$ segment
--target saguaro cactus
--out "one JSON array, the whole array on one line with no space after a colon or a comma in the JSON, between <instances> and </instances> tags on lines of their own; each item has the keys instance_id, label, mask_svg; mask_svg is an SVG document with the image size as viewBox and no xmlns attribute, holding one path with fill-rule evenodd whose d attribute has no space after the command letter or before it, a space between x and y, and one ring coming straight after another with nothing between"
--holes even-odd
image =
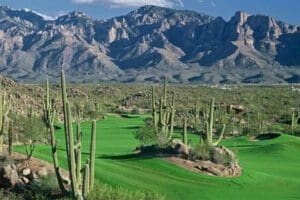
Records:
<instances>
[{"instance_id":1,"label":"saguaro cactus","mask_svg":"<svg viewBox=\"0 0 300 200\"><path fill-rule=\"evenodd\" d=\"M185 117L184 120L184 125L183 138L183 142L186 146L188 144L187 131L187 117Z\"/></svg>"},{"instance_id":2,"label":"saguaro cactus","mask_svg":"<svg viewBox=\"0 0 300 200\"><path fill-rule=\"evenodd\" d=\"M50 135L51 146L53 163L56 176L58 184L60 189L64 194L68 193L68 192L63 182L63 178L60 170L57 152L57 145L55 133L54 123L55 115L54 102L50 102L50 95L49 82L47 78L46 89L46 94L44 100L43 116L43 120Z\"/></svg>"},{"instance_id":3,"label":"saguaro cactus","mask_svg":"<svg viewBox=\"0 0 300 200\"><path fill-rule=\"evenodd\" d=\"M155 95L155 88L153 85L152 90L152 115L154 127L155 130L157 135L161 135L164 134L168 139L169 140L171 139L173 135L174 125L174 120L176 112L175 107L175 93L172 93L172 96L170 101L168 101L167 88L167 79L165 76L163 90L163 94L159 101L158 106L159 109L157 109L157 103Z\"/></svg>"},{"instance_id":4,"label":"saguaro cactus","mask_svg":"<svg viewBox=\"0 0 300 200\"><path fill-rule=\"evenodd\" d=\"M213 142L213 128L215 119L214 118L214 100L212 97L209 110L209 116L207 121L206 122L206 137L204 138L207 145L212 146L217 146L222 139L225 131L226 126L227 125L223 124L222 129L219 136L218 140L215 142Z\"/></svg>"},{"instance_id":5,"label":"saguaro cactus","mask_svg":"<svg viewBox=\"0 0 300 200\"><path fill-rule=\"evenodd\" d=\"M62 70L61 76L62 94L63 110L64 122L66 145L66 152L68 159L68 169L70 177L71 183L71 188L70 192L74 199L81 200L86 198L89 192L93 189L94 185L95 154L96 148L96 121L93 121L92 126L91 136L90 153L90 158L86 165L81 169L81 146L82 134L79 122L77 123L76 139L74 139L73 129L72 122L73 122L71 112L70 104L67 98L66 87L64 72ZM60 173L59 168L57 156L57 148L56 143L54 125L53 127L55 113L52 105L50 105L49 88L49 84L47 80L46 99L44 105L44 118L50 133L51 137L51 141L53 161L57 178L60 188L64 192L68 192L64 186L62 177ZM83 181L82 178L82 174L83 172Z\"/></svg>"},{"instance_id":6,"label":"saguaro cactus","mask_svg":"<svg viewBox=\"0 0 300 200\"><path fill-rule=\"evenodd\" d=\"M13 127L13 121L11 120L9 121L8 134L8 149L9 155L12 155L13 139L13 129L12 131Z\"/></svg>"},{"instance_id":7,"label":"saguaro cactus","mask_svg":"<svg viewBox=\"0 0 300 200\"><path fill-rule=\"evenodd\" d=\"M292 112L291 125L291 133L294 134L295 132L295 130L298 124L298 122L300 118L300 113L299 109L297 113L296 113L294 108Z\"/></svg>"},{"instance_id":8,"label":"saguaro cactus","mask_svg":"<svg viewBox=\"0 0 300 200\"><path fill-rule=\"evenodd\" d=\"M5 129L7 125L8 118L8 114L10 110L10 105L4 93L0 93L0 152L3 152L3 145Z\"/></svg>"}]
</instances>

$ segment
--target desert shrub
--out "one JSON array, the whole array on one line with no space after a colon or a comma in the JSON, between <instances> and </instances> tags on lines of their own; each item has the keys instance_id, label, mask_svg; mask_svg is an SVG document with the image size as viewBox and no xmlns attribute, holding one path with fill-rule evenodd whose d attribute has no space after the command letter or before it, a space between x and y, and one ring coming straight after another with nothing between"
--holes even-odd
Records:
<instances>
[{"instance_id":1,"label":"desert shrub","mask_svg":"<svg viewBox=\"0 0 300 200\"><path fill-rule=\"evenodd\" d=\"M139 140L141 145L143 146L147 146L154 145L160 148L163 148L167 146L169 141L169 137L168 133L165 133L161 130L156 131L152 122L152 120L151 118L147 118L146 120L145 118L145 125L140 128L136 131L134 133L134 137L138 140Z\"/></svg>"},{"instance_id":2,"label":"desert shrub","mask_svg":"<svg viewBox=\"0 0 300 200\"><path fill-rule=\"evenodd\" d=\"M21 198L16 195L16 194L2 190L1 188L0 191L0 199L3 200L20 200Z\"/></svg>"},{"instance_id":3,"label":"desert shrub","mask_svg":"<svg viewBox=\"0 0 300 200\"><path fill-rule=\"evenodd\" d=\"M126 189L119 187L115 188L107 185L98 185L94 189L89 196L88 200L165 200L165 197L159 194L150 192L140 191L130 191Z\"/></svg>"},{"instance_id":4,"label":"desert shrub","mask_svg":"<svg viewBox=\"0 0 300 200\"><path fill-rule=\"evenodd\" d=\"M150 124L146 123L146 125L140 128L136 131L134 132L134 136L138 141L139 139L140 144L143 146L151 145L156 144L157 139L156 134L156 133L153 126Z\"/></svg>"},{"instance_id":5,"label":"desert shrub","mask_svg":"<svg viewBox=\"0 0 300 200\"><path fill-rule=\"evenodd\" d=\"M221 154L215 151L212 151L212 159L214 163L221 164L227 166L231 165L229 164L235 161L234 158L227 154Z\"/></svg>"},{"instance_id":6,"label":"desert shrub","mask_svg":"<svg viewBox=\"0 0 300 200\"><path fill-rule=\"evenodd\" d=\"M71 198L61 195L57 195L60 194L59 188L58 188L55 176L49 176L47 177L41 177L38 179L27 185L20 185L12 189L11 191L4 193L7 197L8 196L7 200L47 200L51 199L62 200L71 200ZM0 199L2 200L1 195L1 191L0 194Z\"/></svg>"},{"instance_id":7,"label":"desert shrub","mask_svg":"<svg viewBox=\"0 0 300 200\"><path fill-rule=\"evenodd\" d=\"M131 114L137 115L141 113L140 112L139 109L135 107L131 112Z\"/></svg>"},{"instance_id":8,"label":"desert shrub","mask_svg":"<svg viewBox=\"0 0 300 200\"><path fill-rule=\"evenodd\" d=\"M193 149L190 156L192 160L211 160L212 158L212 147L211 147L205 143L202 143L200 144L193 148Z\"/></svg>"},{"instance_id":9,"label":"desert shrub","mask_svg":"<svg viewBox=\"0 0 300 200\"><path fill-rule=\"evenodd\" d=\"M45 125L41 117L35 116L29 116L23 117L25 116L19 116L16 122L17 125L20 129L19 141L22 143L26 153L27 157L27 159L30 159L35 149L35 145L38 143L42 142L48 142L46 141L45 141L46 135L46 130Z\"/></svg>"}]
</instances>

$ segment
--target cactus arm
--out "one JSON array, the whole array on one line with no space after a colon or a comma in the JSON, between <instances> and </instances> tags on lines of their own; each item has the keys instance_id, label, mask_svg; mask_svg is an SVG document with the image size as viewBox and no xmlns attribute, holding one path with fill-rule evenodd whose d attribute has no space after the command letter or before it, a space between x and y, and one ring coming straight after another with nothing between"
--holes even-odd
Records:
<instances>
[{"instance_id":1,"label":"cactus arm","mask_svg":"<svg viewBox=\"0 0 300 200\"><path fill-rule=\"evenodd\" d=\"M157 119L157 112L156 107L155 92L155 88L156 87L152 86L152 112L153 122L154 128L157 134L158 130L157 123L158 122Z\"/></svg>"},{"instance_id":2,"label":"cactus arm","mask_svg":"<svg viewBox=\"0 0 300 200\"><path fill-rule=\"evenodd\" d=\"M53 105L50 104L50 95L49 82L47 78L46 89L46 93L45 97L46 97L43 102L44 102L43 109L44 107L43 114L43 118L47 128L50 134L50 140L52 153L52 157L53 161L54 169L59 187L61 191L65 194L69 193L63 183L63 179L61 174L58 160L57 149L57 145L56 141L54 124L55 114L55 109L53 109Z\"/></svg>"},{"instance_id":3,"label":"cactus arm","mask_svg":"<svg viewBox=\"0 0 300 200\"><path fill-rule=\"evenodd\" d=\"M219 137L217 141L213 143L213 146L217 146L223 138L226 127L226 126L227 125L223 124L221 132Z\"/></svg>"},{"instance_id":4,"label":"cactus arm","mask_svg":"<svg viewBox=\"0 0 300 200\"><path fill-rule=\"evenodd\" d=\"M75 160L74 143L73 130L72 125L71 110L69 102L67 100L66 105L67 117L67 121L68 127L67 125L68 131L68 149L70 158L69 161L69 170L71 182L72 192L73 192L73 196L76 197L79 195L78 188L78 184L76 176L76 164Z\"/></svg>"},{"instance_id":5,"label":"cactus arm","mask_svg":"<svg viewBox=\"0 0 300 200\"><path fill-rule=\"evenodd\" d=\"M89 162L89 161L88 159L86 165L85 163L84 173L83 188L83 197L86 198L88 197L88 194L90 190L89 185L90 187L90 177L89 179L90 175Z\"/></svg>"},{"instance_id":6,"label":"cactus arm","mask_svg":"<svg viewBox=\"0 0 300 200\"><path fill-rule=\"evenodd\" d=\"M77 126L76 137L77 137L76 141L77 139L77 144L75 148L77 149L75 149L76 163L76 174L77 180L80 185L79 186L80 189L81 185L81 147L82 149L81 145L82 135L80 123L78 123Z\"/></svg>"},{"instance_id":7,"label":"cactus arm","mask_svg":"<svg viewBox=\"0 0 300 200\"><path fill-rule=\"evenodd\" d=\"M163 96L163 105L165 109L167 106L167 76L164 77L164 81Z\"/></svg>"},{"instance_id":8,"label":"cactus arm","mask_svg":"<svg viewBox=\"0 0 300 200\"><path fill-rule=\"evenodd\" d=\"M90 178L89 184L90 184L89 188L91 191L94 187L94 182L95 166L95 159L96 143L96 122L97 121L93 120L92 125L91 137L90 154L90 165L89 170L90 168L89 180Z\"/></svg>"},{"instance_id":9,"label":"cactus arm","mask_svg":"<svg viewBox=\"0 0 300 200\"><path fill-rule=\"evenodd\" d=\"M66 146L67 147L69 143L68 139L69 139L68 133L69 134L68 130L67 117L67 91L66 87L65 74L63 69L61 72L61 92L63 113L64 121L65 138ZM69 149L67 148L66 147L67 157L69 160Z\"/></svg>"},{"instance_id":10,"label":"cactus arm","mask_svg":"<svg viewBox=\"0 0 300 200\"><path fill-rule=\"evenodd\" d=\"M185 116L184 121L184 131L183 135L184 134L183 138L183 142L186 146L188 141L187 134L187 119Z\"/></svg>"},{"instance_id":11,"label":"cactus arm","mask_svg":"<svg viewBox=\"0 0 300 200\"><path fill-rule=\"evenodd\" d=\"M13 129L12 131L13 127L13 122L11 119L9 122L8 136L8 140L9 150L8 148L9 152L9 155L12 155L13 139L13 133L12 135Z\"/></svg>"},{"instance_id":12,"label":"cactus arm","mask_svg":"<svg viewBox=\"0 0 300 200\"><path fill-rule=\"evenodd\" d=\"M172 138L173 135L174 125L175 111L176 113L175 108L175 94L173 91L172 96L172 102L170 106L171 108L170 124L170 134Z\"/></svg>"}]
</instances>

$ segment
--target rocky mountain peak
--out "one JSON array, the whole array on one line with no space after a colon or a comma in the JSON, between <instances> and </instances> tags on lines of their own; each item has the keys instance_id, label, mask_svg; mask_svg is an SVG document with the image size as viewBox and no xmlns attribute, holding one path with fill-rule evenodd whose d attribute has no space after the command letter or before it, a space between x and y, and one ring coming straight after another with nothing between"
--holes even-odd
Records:
<instances>
[{"instance_id":1,"label":"rocky mountain peak","mask_svg":"<svg viewBox=\"0 0 300 200\"><path fill-rule=\"evenodd\" d=\"M66 25L84 25L86 23L90 23L94 20L92 18L87 15L83 12L79 11L74 11L65 15L61 16L54 21L58 24Z\"/></svg>"},{"instance_id":2,"label":"rocky mountain peak","mask_svg":"<svg viewBox=\"0 0 300 200\"><path fill-rule=\"evenodd\" d=\"M234 15L233 20L240 24L240 25L244 25L242 24L246 23L247 20L250 15L248 13L241 11L237 11Z\"/></svg>"},{"instance_id":3,"label":"rocky mountain peak","mask_svg":"<svg viewBox=\"0 0 300 200\"><path fill-rule=\"evenodd\" d=\"M15 10L5 7L0 7L0 70L2 75L7 75L16 80L31 82L44 81L45 74L54 80L62 67L67 70L67 75L71 81L83 82L115 81L132 82L148 82L159 80L163 75L168 74L170 81L180 83L241 83L258 82L281 83L295 81L300 75L300 28L278 21L271 17L259 15L252 15L239 11L228 22L220 17L215 18L204 14L186 10L178 10L153 6L144 6L125 15L105 20L94 20L83 12L75 11L54 20L46 20L38 14L24 10Z\"/></svg>"}]
</instances>

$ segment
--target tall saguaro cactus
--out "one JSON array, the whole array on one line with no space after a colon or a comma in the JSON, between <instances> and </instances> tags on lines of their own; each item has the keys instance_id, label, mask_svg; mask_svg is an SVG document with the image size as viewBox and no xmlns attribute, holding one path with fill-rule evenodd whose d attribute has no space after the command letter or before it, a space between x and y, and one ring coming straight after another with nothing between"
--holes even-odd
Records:
<instances>
[{"instance_id":1,"label":"tall saguaro cactus","mask_svg":"<svg viewBox=\"0 0 300 200\"><path fill-rule=\"evenodd\" d=\"M187 131L187 117L184 118L184 123L183 138L183 142L186 146L188 144Z\"/></svg>"},{"instance_id":2,"label":"tall saguaro cactus","mask_svg":"<svg viewBox=\"0 0 300 200\"><path fill-rule=\"evenodd\" d=\"M157 101L155 94L155 88L153 85L152 90L152 115L154 127L155 130L157 135L163 135L167 136L168 140L172 140L171 139L173 135L174 125L174 120L176 112L175 107L175 95L173 92L172 95L171 100L168 100L167 87L167 79L165 76L163 88L163 93L161 97L160 96L158 104Z\"/></svg>"},{"instance_id":3,"label":"tall saguaro cactus","mask_svg":"<svg viewBox=\"0 0 300 200\"><path fill-rule=\"evenodd\" d=\"M62 98L63 106L64 126L66 145L66 152L68 159L68 169L70 177L71 184L71 188L70 193L74 199L79 200L86 199L89 193L94 187L94 176L95 162L96 140L96 121L93 121L92 126L91 136L90 151L90 158L82 169L81 162L82 145L81 142L82 138L82 134L79 121L77 125L76 138L74 138L73 127L72 123L73 123L71 112L70 104L67 98L66 85L64 73L63 70L61 74ZM63 182L63 179L60 173L57 155L57 147L56 143L54 125L53 126L55 113L52 105L50 105L49 84L47 80L46 98L44 105L44 118L48 128L51 136L52 156L56 174L59 185L62 192L68 192Z\"/></svg>"},{"instance_id":4,"label":"tall saguaro cactus","mask_svg":"<svg viewBox=\"0 0 300 200\"><path fill-rule=\"evenodd\" d=\"M294 134L295 132L295 130L298 124L298 122L300 118L300 113L299 109L297 113L295 110L295 108L292 112L291 125L291 133Z\"/></svg>"},{"instance_id":5,"label":"tall saguaro cactus","mask_svg":"<svg viewBox=\"0 0 300 200\"><path fill-rule=\"evenodd\" d=\"M65 194L68 192L63 182L63 179L59 165L57 145L55 133L54 123L55 115L54 102L50 102L50 95L49 82L47 78L46 89L46 94L44 99L43 118L44 122L46 125L47 130L50 135L51 146L54 169L57 179L58 184L61 191Z\"/></svg>"},{"instance_id":6,"label":"tall saguaro cactus","mask_svg":"<svg viewBox=\"0 0 300 200\"><path fill-rule=\"evenodd\" d=\"M0 152L3 152L3 145L5 129L7 125L8 119L8 114L10 110L10 105L4 93L0 93Z\"/></svg>"},{"instance_id":7,"label":"tall saguaro cactus","mask_svg":"<svg viewBox=\"0 0 300 200\"><path fill-rule=\"evenodd\" d=\"M207 145L212 146L217 146L222 139L225 131L226 126L227 125L223 124L222 129L219 136L218 140L215 142L213 142L213 129L215 120L214 117L214 100L212 97L209 110L209 115L207 121L205 122L206 126L206 134L205 141Z\"/></svg>"},{"instance_id":8,"label":"tall saguaro cactus","mask_svg":"<svg viewBox=\"0 0 300 200\"><path fill-rule=\"evenodd\" d=\"M8 151L10 156L12 155L13 147L13 121L11 120L9 121L8 134Z\"/></svg>"}]
</instances>

